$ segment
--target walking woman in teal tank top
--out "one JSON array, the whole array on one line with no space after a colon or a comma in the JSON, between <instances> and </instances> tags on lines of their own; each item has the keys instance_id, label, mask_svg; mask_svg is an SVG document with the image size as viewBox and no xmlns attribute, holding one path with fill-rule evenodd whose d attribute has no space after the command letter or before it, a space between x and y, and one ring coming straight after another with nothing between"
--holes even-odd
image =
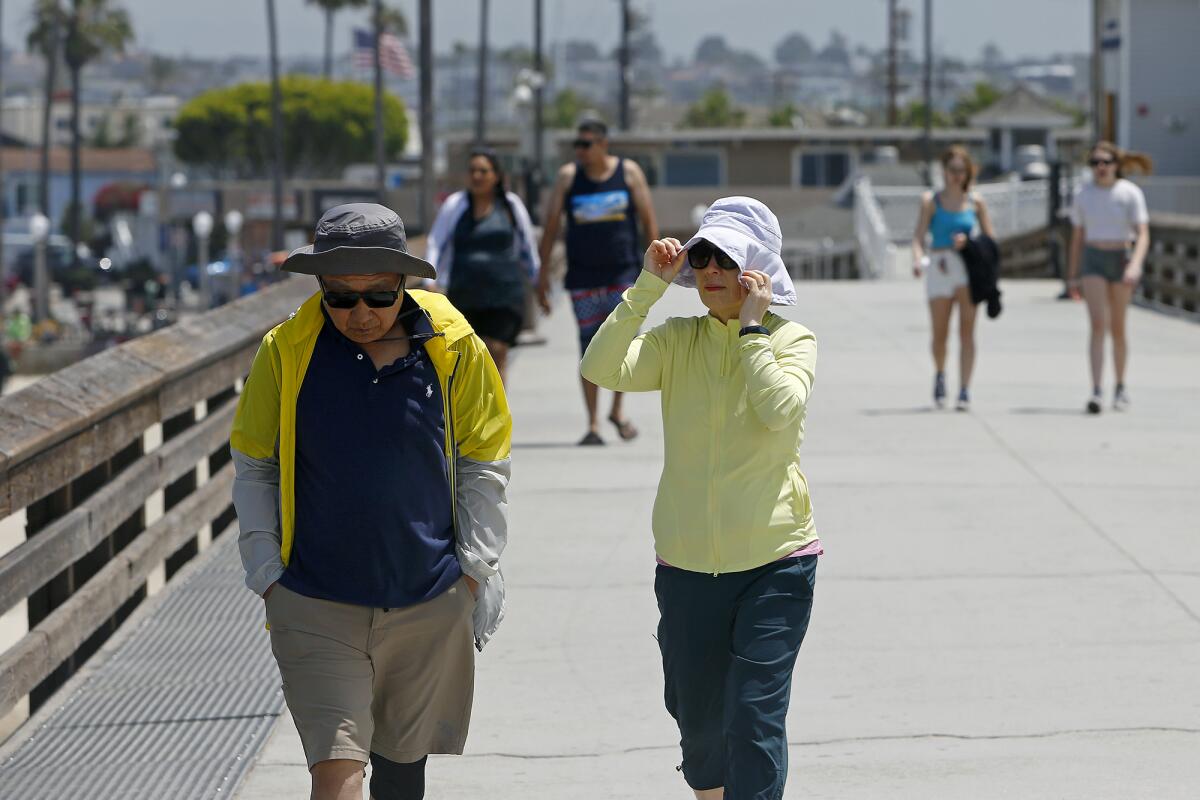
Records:
<instances>
[{"instance_id":1,"label":"walking woman in teal tank top","mask_svg":"<svg viewBox=\"0 0 1200 800\"><path fill-rule=\"evenodd\" d=\"M943 407L946 396L944 373L951 316L955 307L959 309L960 372L960 389L956 405L958 411L969 411L969 386L975 359L974 333L976 305L972 302L965 263L959 253L976 230L994 239L995 235L985 202L970 188L976 174L976 166L967 150L960 146L951 146L940 156L946 185L939 193L925 193L922 199L921 211L912 242L913 268L914 276L925 275L932 328L931 348L935 366L933 397L936 407ZM932 240L927 252L925 239L927 232Z\"/></svg>"}]
</instances>

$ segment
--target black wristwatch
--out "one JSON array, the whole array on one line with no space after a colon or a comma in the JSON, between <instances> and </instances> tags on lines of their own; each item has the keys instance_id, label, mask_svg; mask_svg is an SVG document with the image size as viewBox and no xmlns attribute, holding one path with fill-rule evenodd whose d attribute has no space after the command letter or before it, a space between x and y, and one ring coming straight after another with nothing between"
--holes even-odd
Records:
<instances>
[{"instance_id":1,"label":"black wristwatch","mask_svg":"<svg viewBox=\"0 0 1200 800\"><path fill-rule=\"evenodd\" d=\"M752 325L741 328L739 332L739 336L745 336L751 334L761 334L769 336L771 331L766 326L760 325Z\"/></svg>"}]
</instances>

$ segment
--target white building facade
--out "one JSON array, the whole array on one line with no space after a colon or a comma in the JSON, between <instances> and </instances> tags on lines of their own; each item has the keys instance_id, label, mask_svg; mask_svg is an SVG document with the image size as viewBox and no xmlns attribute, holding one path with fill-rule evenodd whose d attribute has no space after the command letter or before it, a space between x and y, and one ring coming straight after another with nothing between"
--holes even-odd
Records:
<instances>
[{"instance_id":1,"label":"white building facade","mask_svg":"<svg viewBox=\"0 0 1200 800\"><path fill-rule=\"evenodd\" d=\"M1126 148L1151 155L1158 176L1200 176L1200 88L1197 84L1200 67L1200 0L1094 0L1098 17L1100 60L1099 134Z\"/></svg>"}]
</instances>

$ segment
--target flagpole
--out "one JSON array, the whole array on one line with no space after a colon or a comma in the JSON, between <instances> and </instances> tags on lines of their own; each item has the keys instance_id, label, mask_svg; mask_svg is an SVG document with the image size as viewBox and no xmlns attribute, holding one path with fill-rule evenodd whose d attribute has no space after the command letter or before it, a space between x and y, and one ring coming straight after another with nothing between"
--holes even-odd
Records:
<instances>
[{"instance_id":1,"label":"flagpole","mask_svg":"<svg viewBox=\"0 0 1200 800\"><path fill-rule=\"evenodd\" d=\"M374 66L374 136L376 171L376 190L378 203L387 205L386 184L386 172L384 142L383 105L383 78L381 52L382 28L382 0L374 0L373 16L374 40L373 54Z\"/></svg>"}]
</instances>

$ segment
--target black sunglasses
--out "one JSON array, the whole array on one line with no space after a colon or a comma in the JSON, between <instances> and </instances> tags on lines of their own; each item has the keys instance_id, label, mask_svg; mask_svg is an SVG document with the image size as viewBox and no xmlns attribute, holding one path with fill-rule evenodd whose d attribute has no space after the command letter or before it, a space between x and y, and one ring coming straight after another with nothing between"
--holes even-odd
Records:
<instances>
[{"instance_id":1,"label":"black sunglasses","mask_svg":"<svg viewBox=\"0 0 1200 800\"><path fill-rule=\"evenodd\" d=\"M688 249L688 262L693 269L700 270L707 267L711 259L715 258L718 268L731 271L739 269L739 265L727 254L722 250L706 240L701 240Z\"/></svg>"},{"instance_id":2,"label":"black sunglasses","mask_svg":"<svg viewBox=\"0 0 1200 800\"><path fill-rule=\"evenodd\" d=\"M331 308L342 310L354 309L361 298L368 308L379 309L391 307L396 303L401 292L400 288L391 291L383 290L376 290L363 292L341 291L329 291L321 281L324 302ZM402 277L401 286L404 282Z\"/></svg>"},{"instance_id":3,"label":"black sunglasses","mask_svg":"<svg viewBox=\"0 0 1200 800\"><path fill-rule=\"evenodd\" d=\"M573 141L573 147L576 149L588 149L592 147L594 143L594 140L584 139L580 138Z\"/></svg>"},{"instance_id":4,"label":"black sunglasses","mask_svg":"<svg viewBox=\"0 0 1200 800\"><path fill-rule=\"evenodd\" d=\"M1114 159L1105 159L1093 158L1088 161L1089 166L1093 167L1104 166L1110 166L1116 163Z\"/></svg>"}]
</instances>

